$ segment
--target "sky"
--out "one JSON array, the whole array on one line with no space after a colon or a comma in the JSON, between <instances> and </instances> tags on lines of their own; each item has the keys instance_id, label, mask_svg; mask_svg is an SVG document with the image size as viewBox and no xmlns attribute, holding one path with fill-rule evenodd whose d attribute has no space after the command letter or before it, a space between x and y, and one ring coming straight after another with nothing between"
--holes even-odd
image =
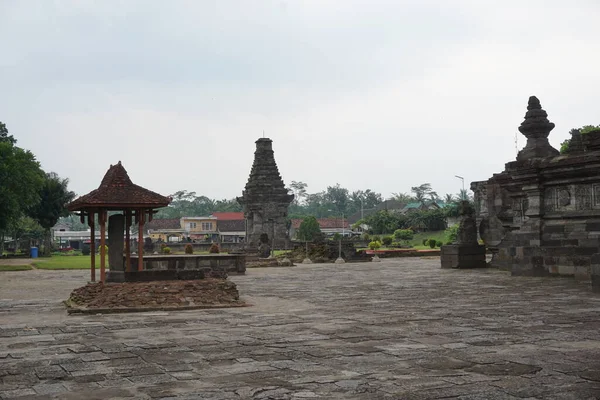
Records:
<instances>
[{"instance_id":1,"label":"sky","mask_svg":"<svg viewBox=\"0 0 600 400\"><path fill-rule=\"evenodd\" d=\"M21 146L34 152L44 169L69 178L71 189L81 196L97 187L109 166L121 161L135 183L167 196L181 189L218 199L239 196L249 176L257 138L271 137L279 170L286 185L293 181L305 181L311 194L338 183L352 191L370 189L388 197L427 182L440 194L457 193L463 185L455 175L465 177L465 183L488 179L516 157L515 133L519 150L527 141L517 130L524 117L529 95L537 95L555 126L549 142L558 149L571 128L600 123L597 98L600 85L600 3L596 0L411 0L210 0L75 0L0 0L0 118Z\"/></svg>"}]
</instances>

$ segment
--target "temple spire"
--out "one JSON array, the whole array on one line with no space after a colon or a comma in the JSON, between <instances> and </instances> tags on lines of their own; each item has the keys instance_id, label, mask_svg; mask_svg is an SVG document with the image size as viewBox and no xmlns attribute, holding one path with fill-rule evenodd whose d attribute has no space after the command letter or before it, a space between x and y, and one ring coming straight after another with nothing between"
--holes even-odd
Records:
<instances>
[{"instance_id":1,"label":"temple spire","mask_svg":"<svg viewBox=\"0 0 600 400\"><path fill-rule=\"evenodd\" d=\"M548 135L556 125L549 121L546 111L542 109L539 99L535 96L531 96L529 99L525 118L518 129L527 139L527 143L524 149L519 152L516 160L521 161L530 159L551 157L559 155L559 152L550 145L548 141Z\"/></svg>"}]
</instances>

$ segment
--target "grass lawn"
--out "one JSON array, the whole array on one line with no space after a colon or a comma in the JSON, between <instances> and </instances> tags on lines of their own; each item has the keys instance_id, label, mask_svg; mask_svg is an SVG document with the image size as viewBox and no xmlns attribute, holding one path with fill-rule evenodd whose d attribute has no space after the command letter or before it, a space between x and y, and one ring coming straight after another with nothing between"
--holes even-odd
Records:
<instances>
[{"instance_id":1,"label":"grass lawn","mask_svg":"<svg viewBox=\"0 0 600 400\"><path fill-rule=\"evenodd\" d=\"M30 270L33 268L29 265L0 265L0 272L5 271L21 271Z\"/></svg>"},{"instance_id":2,"label":"grass lawn","mask_svg":"<svg viewBox=\"0 0 600 400\"><path fill-rule=\"evenodd\" d=\"M409 243L416 249L422 250L431 248L427 244L425 247L422 243L424 239L432 239L445 243L450 240L446 236L445 231L431 231L429 232L424 232L416 233L413 238Z\"/></svg>"},{"instance_id":3,"label":"grass lawn","mask_svg":"<svg viewBox=\"0 0 600 400\"><path fill-rule=\"evenodd\" d=\"M41 269L59 270L64 269L90 269L91 265L91 261L89 256L53 256L48 258L39 258L32 263L36 268ZM100 265L100 256L96 254L96 269L98 269ZM108 256L106 258L107 270L108 268Z\"/></svg>"}]
</instances>

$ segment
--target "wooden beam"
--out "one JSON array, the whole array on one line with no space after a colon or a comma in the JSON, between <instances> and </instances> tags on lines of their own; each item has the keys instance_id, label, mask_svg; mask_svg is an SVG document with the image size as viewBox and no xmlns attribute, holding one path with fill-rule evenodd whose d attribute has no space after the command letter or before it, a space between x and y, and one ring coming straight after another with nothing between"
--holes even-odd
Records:
<instances>
[{"instance_id":1,"label":"wooden beam","mask_svg":"<svg viewBox=\"0 0 600 400\"><path fill-rule=\"evenodd\" d=\"M143 271L143 255L144 245L143 232L145 219L145 215L144 210L139 209L137 213L138 217L138 230L139 228L138 235L139 239L138 240L138 271Z\"/></svg>"},{"instance_id":2,"label":"wooden beam","mask_svg":"<svg viewBox=\"0 0 600 400\"><path fill-rule=\"evenodd\" d=\"M95 283L95 267L96 269L95 261L95 227L94 212L90 212L88 215L88 225L90 228L90 243L91 265L91 281Z\"/></svg>"},{"instance_id":3,"label":"wooden beam","mask_svg":"<svg viewBox=\"0 0 600 400\"><path fill-rule=\"evenodd\" d=\"M130 210L126 210L125 213L126 225L125 223L126 235L126 271L129 272L131 271L131 263L130 259L131 251L130 240L131 242L130 235L130 228L132 224L132 215Z\"/></svg>"},{"instance_id":4,"label":"wooden beam","mask_svg":"<svg viewBox=\"0 0 600 400\"><path fill-rule=\"evenodd\" d=\"M107 214L106 210L101 209L99 212L100 234L100 254L101 258L100 263L100 280L103 284L105 281L105 268L106 264L105 260L106 252L106 245L105 247L106 242L105 238L106 220Z\"/></svg>"}]
</instances>

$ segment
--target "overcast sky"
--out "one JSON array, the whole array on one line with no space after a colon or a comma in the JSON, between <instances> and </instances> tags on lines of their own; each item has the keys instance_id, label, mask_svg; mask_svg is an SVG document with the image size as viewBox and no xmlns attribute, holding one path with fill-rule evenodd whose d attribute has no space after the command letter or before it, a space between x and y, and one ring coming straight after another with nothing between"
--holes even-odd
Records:
<instances>
[{"instance_id":1,"label":"overcast sky","mask_svg":"<svg viewBox=\"0 0 600 400\"><path fill-rule=\"evenodd\" d=\"M213 198L230 198L240 195L250 172L256 140L264 134L272 139L279 170L286 184L293 180L306 182L311 194L336 183L353 190L370 188L387 196L428 181L438 193L457 193L462 183L453 175L462 175L467 182L487 179L515 157L515 133L525 114L528 97L536 94L556 126L549 139L556 148L571 128L600 123L598 92L600 85L600 2L596 0L436 0L388 1L318 0L62 1L0 0L0 118L22 147L32 150L45 169L70 179L71 189L82 195L97 187L109 166L121 160L134 182L165 195L184 189ZM526 139L518 133L518 147L523 148Z\"/></svg>"}]
</instances>

